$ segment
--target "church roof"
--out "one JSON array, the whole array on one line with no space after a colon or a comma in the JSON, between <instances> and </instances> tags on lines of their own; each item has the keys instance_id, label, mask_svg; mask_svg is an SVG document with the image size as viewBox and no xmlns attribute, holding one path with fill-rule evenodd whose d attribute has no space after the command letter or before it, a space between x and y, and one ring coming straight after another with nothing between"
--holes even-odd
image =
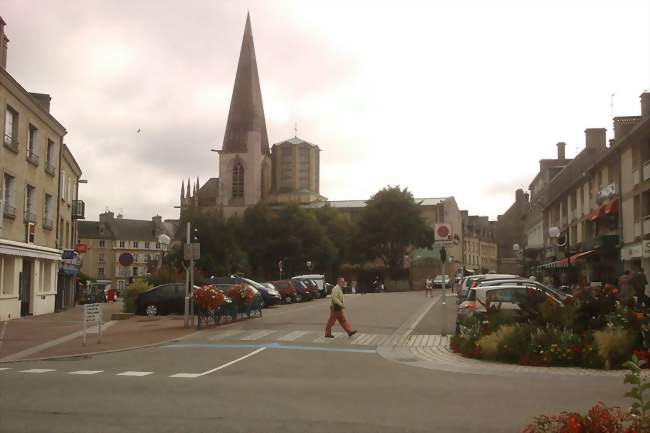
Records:
<instances>
[{"instance_id":1,"label":"church roof","mask_svg":"<svg viewBox=\"0 0 650 433\"><path fill-rule=\"evenodd\" d=\"M258 72L250 20L251 16L247 15L245 29L239 59L224 138L222 149L222 153L243 153L248 151L248 140L249 132L257 132L261 138L261 153L266 155L270 154Z\"/></svg>"},{"instance_id":2,"label":"church roof","mask_svg":"<svg viewBox=\"0 0 650 433\"><path fill-rule=\"evenodd\" d=\"M295 137L274 144L273 147L278 146L285 144L291 144L295 145L304 144L311 146L318 147L318 146L312 143L306 141L296 136L293 136Z\"/></svg>"},{"instance_id":3,"label":"church roof","mask_svg":"<svg viewBox=\"0 0 650 433\"><path fill-rule=\"evenodd\" d=\"M198 194L199 204L201 206L212 205L216 204L216 200L219 195L219 178L210 178L204 185L200 187Z\"/></svg>"}]
</instances>

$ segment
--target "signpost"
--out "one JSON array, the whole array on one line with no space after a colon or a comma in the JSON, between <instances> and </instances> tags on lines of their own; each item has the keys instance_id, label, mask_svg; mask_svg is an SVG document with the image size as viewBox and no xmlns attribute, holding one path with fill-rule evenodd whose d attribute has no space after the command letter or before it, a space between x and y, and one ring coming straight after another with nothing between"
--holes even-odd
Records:
<instances>
[{"instance_id":1,"label":"signpost","mask_svg":"<svg viewBox=\"0 0 650 433\"><path fill-rule=\"evenodd\" d=\"M82 345L85 346L87 338L87 324L97 322L98 324L98 337L97 344L101 343L102 319L101 308L101 304L97 303L91 304L85 304L84 307L83 330L83 340Z\"/></svg>"}]
</instances>

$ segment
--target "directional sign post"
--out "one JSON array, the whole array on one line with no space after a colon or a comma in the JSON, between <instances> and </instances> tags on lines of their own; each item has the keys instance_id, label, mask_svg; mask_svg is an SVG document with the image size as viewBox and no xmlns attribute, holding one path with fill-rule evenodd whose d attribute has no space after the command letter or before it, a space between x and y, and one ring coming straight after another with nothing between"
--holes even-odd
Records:
<instances>
[{"instance_id":1,"label":"directional sign post","mask_svg":"<svg viewBox=\"0 0 650 433\"><path fill-rule=\"evenodd\" d=\"M87 336L87 324L97 322L98 326L98 337L97 344L101 343L102 319L101 308L101 304L97 303L91 304L85 304L84 307L83 332L83 341L82 343L85 347Z\"/></svg>"}]
</instances>

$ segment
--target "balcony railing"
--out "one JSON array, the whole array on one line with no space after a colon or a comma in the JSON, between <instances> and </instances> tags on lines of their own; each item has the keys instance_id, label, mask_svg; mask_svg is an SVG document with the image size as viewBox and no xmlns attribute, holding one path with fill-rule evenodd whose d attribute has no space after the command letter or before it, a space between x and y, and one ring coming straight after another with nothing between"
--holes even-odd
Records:
<instances>
[{"instance_id":1,"label":"balcony railing","mask_svg":"<svg viewBox=\"0 0 650 433\"><path fill-rule=\"evenodd\" d=\"M26 157L27 161L31 163L36 166L38 165L39 161L39 157L36 153L32 152L29 152Z\"/></svg>"},{"instance_id":2,"label":"balcony railing","mask_svg":"<svg viewBox=\"0 0 650 433\"><path fill-rule=\"evenodd\" d=\"M650 234L650 215L644 217L642 222L643 228L643 234L644 236Z\"/></svg>"},{"instance_id":3,"label":"balcony railing","mask_svg":"<svg viewBox=\"0 0 650 433\"><path fill-rule=\"evenodd\" d=\"M24 216L25 222L29 222L34 223L36 222L37 218L36 214L31 211L32 210L27 209L26 211L25 209Z\"/></svg>"},{"instance_id":4,"label":"balcony railing","mask_svg":"<svg viewBox=\"0 0 650 433\"><path fill-rule=\"evenodd\" d=\"M43 228L49 230L51 230L53 227L53 221L50 219L46 217L44 217L43 220Z\"/></svg>"},{"instance_id":5,"label":"balcony railing","mask_svg":"<svg viewBox=\"0 0 650 433\"><path fill-rule=\"evenodd\" d=\"M56 172L56 168L50 161L46 161L45 166L45 172L52 176L55 176Z\"/></svg>"},{"instance_id":6,"label":"balcony railing","mask_svg":"<svg viewBox=\"0 0 650 433\"><path fill-rule=\"evenodd\" d=\"M3 216L9 218L15 218L16 214L16 210L15 206L12 206L5 203L3 211Z\"/></svg>"},{"instance_id":7,"label":"balcony railing","mask_svg":"<svg viewBox=\"0 0 650 433\"><path fill-rule=\"evenodd\" d=\"M640 169L634 169L632 173L633 186L635 186L639 184L640 182Z\"/></svg>"},{"instance_id":8,"label":"balcony railing","mask_svg":"<svg viewBox=\"0 0 650 433\"><path fill-rule=\"evenodd\" d=\"M642 235L642 223L640 222L635 222L634 225L634 236L635 238L643 236Z\"/></svg>"},{"instance_id":9,"label":"balcony railing","mask_svg":"<svg viewBox=\"0 0 650 433\"><path fill-rule=\"evenodd\" d=\"M5 134L4 137L4 146L16 153L18 153L19 144L15 138L13 136Z\"/></svg>"},{"instance_id":10,"label":"balcony railing","mask_svg":"<svg viewBox=\"0 0 650 433\"><path fill-rule=\"evenodd\" d=\"M84 201L80 200L73 200L72 203L72 218L75 219L85 219L85 205Z\"/></svg>"},{"instance_id":11,"label":"balcony railing","mask_svg":"<svg viewBox=\"0 0 650 433\"><path fill-rule=\"evenodd\" d=\"M644 163L642 169L643 181L649 180L650 178L650 160Z\"/></svg>"}]
</instances>

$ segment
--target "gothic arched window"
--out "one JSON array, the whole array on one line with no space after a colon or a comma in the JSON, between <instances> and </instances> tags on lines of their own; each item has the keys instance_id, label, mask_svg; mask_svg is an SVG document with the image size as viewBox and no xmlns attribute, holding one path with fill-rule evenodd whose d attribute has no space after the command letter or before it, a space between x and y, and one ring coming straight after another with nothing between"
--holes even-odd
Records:
<instances>
[{"instance_id":1,"label":"gothic arched window","mask_svg":"<svg viewBox=\"0 0 650 433\"><path fill-rule=\"evenodd\" d=\"M244 169L243 165L239 162L234 165L233 170L232 193L232 198L240 198L244 196Z\"/></svg>"}]
</instances>

